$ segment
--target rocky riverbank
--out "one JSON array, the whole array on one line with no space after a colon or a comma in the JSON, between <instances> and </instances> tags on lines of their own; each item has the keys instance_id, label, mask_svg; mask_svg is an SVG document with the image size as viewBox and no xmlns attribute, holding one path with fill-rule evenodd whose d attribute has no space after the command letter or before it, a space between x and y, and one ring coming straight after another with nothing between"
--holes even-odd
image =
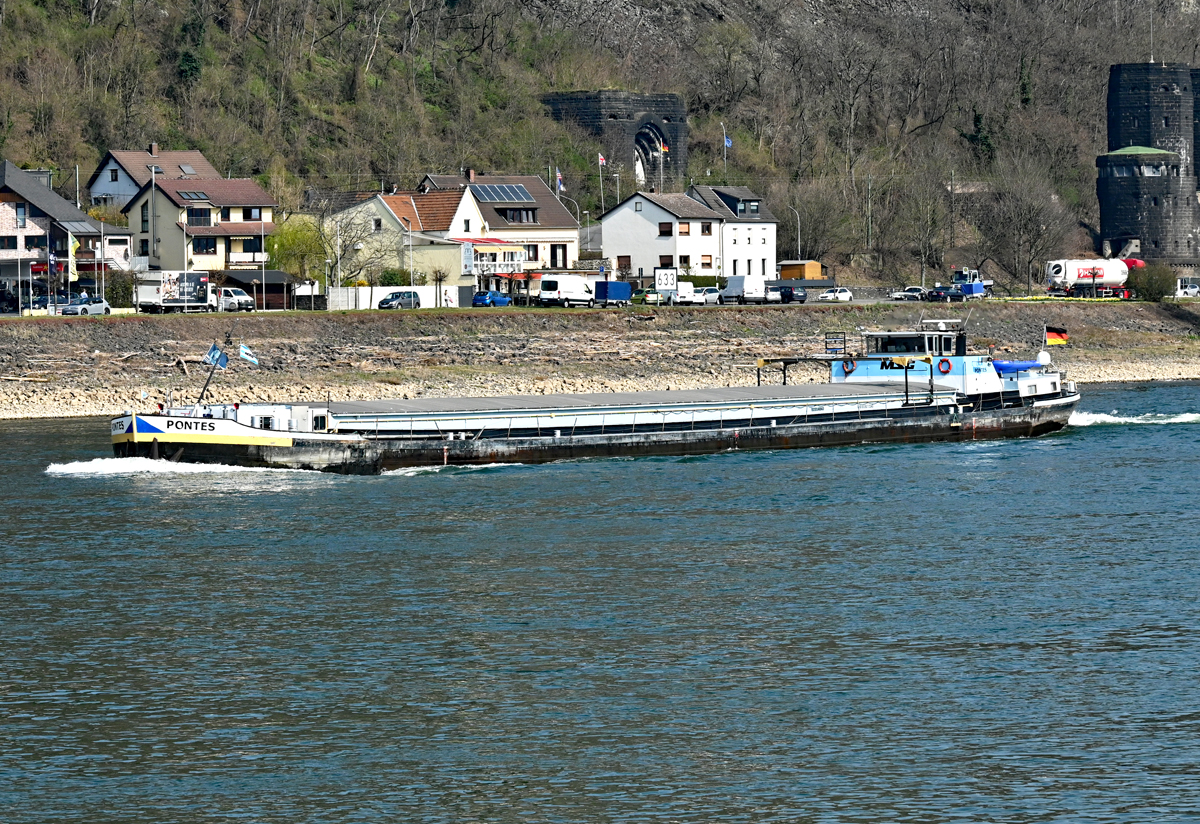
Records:
<instances>
[{"instance_id":1,"label":"rocky riverbank","mask_svg":"<svg viewBox=\"0 0 1200 824\"><path fill-rule=\"evenodd\" d=\"M195 399L208 373L199 360L210 344L232 331L233 342L251 345L261 365L233 358L230 369L215 376L208 396L216 401L354 399L664 389L753 384L755 358L823 350L825 332L912 327L922 312L961 315L962 309L909 304L854 307L668 308L580 311L525 310L262 314L247 316L139 316L92 319L38 318L0 321L0 418L111 415L130 408L146 408L171 397ZM1036 353L1044 324L1068 328L1072 344L1053 353L1073 378L1082 382L1200 379L1200 314L1190 306L1165 304L989 303L969 307L972 345L1017 357ZM789 372L798 380L824 381L817 367Z\"/></svg>"}]
</instances>

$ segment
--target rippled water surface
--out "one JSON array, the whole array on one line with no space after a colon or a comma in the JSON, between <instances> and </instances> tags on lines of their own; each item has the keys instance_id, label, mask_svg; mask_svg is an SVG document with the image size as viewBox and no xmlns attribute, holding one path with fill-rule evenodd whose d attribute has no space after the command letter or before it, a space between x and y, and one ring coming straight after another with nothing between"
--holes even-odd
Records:
<instances>
[{"instance_id":1,"label":"rippled water surface","mask_svg":"<svg viewBox=\"0 0 1200 824\"><path fill-rule=\"evenodd\" d=\"M104 421L0 422L0 468L7 498L0 541L0 821L557 822L1195 821L1200 818L1200 506L1200 386L1094 387L1067 432L1034 441L894 446L398 473L369 479L280 471L221 471L109 458Z\"/></svg>"}]
</instances>

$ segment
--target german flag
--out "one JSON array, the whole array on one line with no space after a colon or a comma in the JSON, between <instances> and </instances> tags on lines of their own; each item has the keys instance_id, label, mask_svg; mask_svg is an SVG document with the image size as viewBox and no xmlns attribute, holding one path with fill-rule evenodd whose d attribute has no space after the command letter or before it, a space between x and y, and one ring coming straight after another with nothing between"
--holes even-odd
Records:
<instances>
[{"instance_id":1,"label":"german flag","mask_svg":"<svg viewBox=\"0 0 1200 824\"><path fill-rule=\"evenodd\" d=\"M1069 341L1069 336L1066 329L1046 326L1045 329L1045 341L1046 345L1066 345Z\"/></svg>"}]
</instances>

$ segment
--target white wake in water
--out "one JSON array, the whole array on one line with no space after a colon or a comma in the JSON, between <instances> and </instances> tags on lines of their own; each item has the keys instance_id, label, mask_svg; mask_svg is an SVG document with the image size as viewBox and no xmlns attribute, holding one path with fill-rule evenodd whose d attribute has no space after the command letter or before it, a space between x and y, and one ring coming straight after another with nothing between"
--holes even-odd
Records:
<instances>
[{"instance_id":1,"label":"white wake in water","mask_svg":"<svg viewBox=\"0 0 1200 824\"><path fill-rule=\"evenodd\" d=\"M1072 413L1068 421L1069 425L1081 427L1097 425L1147 425L1190 424L1200 423L1200 413L1186 413L1173 415L1155 414L1146 414L1135 416L1122 416L1115 410L1111 413L1097 413L1076 411Z\"/></svg>"},{"instance_id":2,"label":"white wake in water","mask_svg":"<svg viewBox=\"0 0 1200 824\"><path fill-rule=\"evenodd\" d=\"M146 474L181 475L190 474L210 474L284 472L290 473L304 470L295 470L237 466L218 464L204 464L178 463L141 457L119 458L114 457L64 463L53 463L47 467L46 473L50 475L63 476L112 476Z\"/></svg>"},{"instance_id":3,"label":"white wake in water","mask_svg":"<svg viewBox=\"0 0 1200 824\"><path fill-rule=\"evenodd\" d=\"M410 467L382 472L386 476L394 476L411 477L426 474L437 473L442 471L467 472L491 469L501 467L517 466L521 464L501 463L491 463L475 465L449 465Z\"/></svg>"}]
</instances>

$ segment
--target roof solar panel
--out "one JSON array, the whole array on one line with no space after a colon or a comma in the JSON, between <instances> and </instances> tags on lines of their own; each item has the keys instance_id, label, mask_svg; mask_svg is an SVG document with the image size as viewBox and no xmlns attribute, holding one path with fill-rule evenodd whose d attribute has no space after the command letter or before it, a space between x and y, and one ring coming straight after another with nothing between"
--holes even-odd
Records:
<instances>
[{"instance_id":1,"label":"roof solar panel","mask_svg":"<svg viewBox=\"0 0 1200 824\"><path fill-rule=\"evenodd\" d=\"M183 173L187 175L196 175L195 169L191 165L185 164L180 164L180 168Z\"/></svg>"},{"instance_id":2,"label":"roof solar panel","mask_svg":"<svg viewBox=\"0 0 1200 824\"><path fill-rule=\"evenodd\" d=\"M480 201L488 203L534 203L534 199L523 185L517 184L475 184L470 187L473 193Z\"/></svg>"}]
</instances>

